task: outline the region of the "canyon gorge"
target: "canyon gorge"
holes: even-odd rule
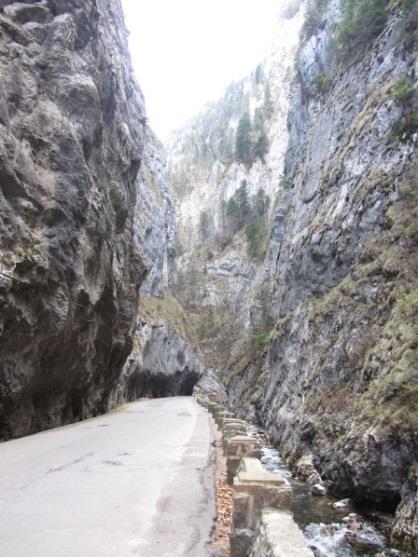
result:
[[[0,438],[7,440],[100,415],[124,403],[142,398],[210,393],[242,418],[262,427],[294,472],[306,478],[312,476],[330,495],[352,499],[357,508],[390,514],[390,543],[407,555],[418,555],[418,6],[416,0],[291,0],[282,4],[270,56],[182,127],[163,145],[149,127],[143,95],[134,75],[120,0],[35,0],[24,2],[0,1]]]

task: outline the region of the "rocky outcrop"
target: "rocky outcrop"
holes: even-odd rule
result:
[[[167,290],[162,298],[141,296],[136,326],[133,338],[133,349],[126,362],[117,388],[113,394],[114,398],[114,404],[124,401],[132,401],[142,397],[162,397],[166,396],[191,395],[194,387],[202,377],[204,369],[201,362],[194,331],[189,324],[187,318],[178,301]]]
[[[175,209],[171,191],[165,178],[165,153],[162,145],[147,125],[145,135],[145,146],[142,164],[137,179],[138,197],[134,221],[134,238],[143,251],[148,272],[141,285],[137,317],[133,338],[133,348],[125,364],[117,387],[112,394],[112,405],[126,400],[131,401],[141,397],[154,397],[184,395],[191,395],[195,384],[201,379],[203,372],[195,334],[186,317],[181,306],[171,292],[175,268],[176,236]]]
[[[246,338],[259,331],[260,324],[265,316],[265,302],[262,285],[265,273],[263,262],[270,223],[276,202],[276,191],[283,177],[285,156],[288,139],[287,116],[291,100],[291,84],[294,76],[293,61],[296,51],[299,31],[303,21],[303,9],[295,9],[281,16],[271,55],[246,78],[229,86],[223,97],[207,106],[205,110],[173,134],[168,146],[168,179],[176,198],[178,244],[178,260],[175,291],[195,324],[206,364],[218,372],[223,372],[228,364],[235,344],[229,341],[243,333]],[[251,146],[248,153],[242,153],[237,138],[247,117],[250,121],[250,130],[246,139]],[[252,347],[245,346],[236,350],[237,354],[252,353]]]
[[[1,308],[0,385],[0,437],[17,436],[103,412],[118,402],[139,396],[189,393],[201,374],[201,365],[190,343],[167,325],[147,323],[138,311],[140,286],[142,297],[164,297],[174,266],[175,242],[174,206],[163,175],[164,165],[163,149],[147,125],[143,98],[132,73],[121,6],[118,0],[75,2],[47,0],[32,3],[2,2],[0,14],[0,69],[2,78],[0,88],[0,228],[0,304]]]
[[[147,276],[141,285],[140,292],[142,296],[164,297],[164,293],[172,284],[175,268],[176,240],[176,219],[173,195],[166,179],[165,167],[166,163],[164,147],[147,125],[146,130],[146,139],[143,160],[138,176],[137,184],[138,188],[138,199],[135,213],[134,232],[136,240],[143,250],[148,270]]]
[[[127,37],[120,4],[117,0],[83,1],[45,0],[31,3],[3,2],[0,14],[0,127],[0,240],[1,252],[0,299],[1,313],[0,380],[0,436],[7,437],[26,434],[47,427],[76,420],[105,410],[124,363],[132,347],[131,334],[135,324],[138,290],[146,271],[146,265],[134,238],[133,221],[137,196],[136,177],[143,157],[145,115],[143,97],[134,79],[127,49]]]
[[[220,314],[225,306],[237,326],[227,329],[228,354],[225,377],[231,405],[244,417],[255,419],[268,428],[272,437],[293,464],[305,455],[312,455],[316,479],[319,473],[332,492],[353,498],[357,503],[394,511],[400,502],[397,538],[410,550],[410,541],[416,534],[415,486],[409,475],[418,455],[416,321],[418,316],[416,270],[418,263],[416,156],[418,124],[416,5],[410,2],[378,3],[376,10],[368,12],[366,2],[359,0],[351,13],[340,0],[305,2],[307,12],[296,59],[296,78],[291,88],[282,73],[270,90],[290,89],[282,118],[288,122],[284,162],[280,173],[263,174],[272,203],[268,216],[268,246],[265,258],[253,260],[244,287],[237,260],[248,262],[244,254],[250,236],[238,231],[227,249],[212,250],[196,276],[201,305],[207,306],[220,291],[228,303],[211,303]],[[217,191],[227,203],[239,189],[241,177],[250,192],[255,172],[264,165],[260,160],[242,164],[227,166],[218,158],[210,165],[211,172],[198,191],[182,192],[185,217],[190,213],[190,195],[203,200]],[[218,212],[203,201],[203,209],[209,214],[194,224],[196,239],[209,220],[212,234],[217,235]],[[205,154],[216,148],[215,136],[206,133],[212,115],[208,112],[203,131]],[[215,288],[209,275],[212,270],[231,281],[226,289]],[[265,125],[269,141],[274,146],[275,126]],[[230,168],[239,176],[235,191],[230,185]],[[207,326],[203,330],[209,339],[215,329]],[[193,184],[200,182],[192,163]],[[204,289],[206,273],[211,288]]]
[[[418,469],[416,465],[410,471],[408,478],[402,488],[401,495],[401,502],[397,509],[395,524],[392,533],[392,541],[414,555],[418,554]]]
[[[316,467],[335,493],[352,496],[356,501],[393,511],[408,490],[404,486],[418,453],[417,422],[416,296],[417,240],[414,225],[416,217],[416,115],[416,44],[411,36],[411,11],[395,3],[387,8],[386,23],[367,45],[356,44],[348,58],[340,51],[332,57],[330,42],[336,23],[342,19],[341,2],[331,1],[318,13],[309,13],[297,59],[299,75],[289,116],[290,135],[283,186],[279,194],[267,259],[270,309],[275,322],[265,349],[257,362],[251,362],[230,380],[229,389],[234,403],[244,415],[249,413],[265,424],[284,454],[294,462],[304,454],[313,453]],[[409,526],[404,529],[409,540],[416,534],[416,518],[411,504],[402,503],[400,509],[408,507]],[[398,93],[399,85],[408,83],[409,93]]]

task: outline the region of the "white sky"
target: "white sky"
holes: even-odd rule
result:
[[[162,141],[166,139],[170,130],[181,126],[186,120],[201,110],[208,101],[218,99],[231,81],[240,79],[250,73],[255,67],[270,52],[272,33],[282,0],[122,0],[130,36],[130,48],[137,78],[145,95],[148,115],[152,127]]]

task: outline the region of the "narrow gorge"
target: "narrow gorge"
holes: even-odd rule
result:
[[[331,497],[350,498],[357,511],[385,517],[385,533],[394,555],[418,556],[418,21],[417,0],[292,0],[277,3],[280,11],[270,55],[246,77],[229,85],[221,98],[206,105],[163,145],[152,131],[130,57],[122,4],[119,0],[0,0],[0,439],[7,440],[91,418],[140,399],[206,393],[229,407],[237,416],[262,428],[295,475],[321,486]]]

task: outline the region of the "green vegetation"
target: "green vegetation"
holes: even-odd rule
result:
[[[263,109],[256,109],[254,117],[254,124],[252,124],[250,117],[248,113],[243,114],[239,121],[236,134],[235,153],[235,160],[249,167],[258,159],[264,160],[265,155],[268,153],[269,145],[269,141],[264,129],[264,123],[265,119],[271,117],[273,109],[270,96],[269,100],[265,102]]]
[[[258,158],[264,161],[264,156],[268,153],[269,145],[268,139],[267,136],[263,130],[258,137],[254,145],[252,150],[253,158],[257,159]]]
[[[314,78],[312,82],[315,88],[318,95],[322,95],[326,93],[330,88],[332,83],[332,77],[326,74],[322,74],[324,75],[319,75]]]
[[[416,89],[412,80],[406,75],[401,75],[395,82],[392,87],[391,92],[394,99],[400,103],[403,104],[407,103],[412,100],[416,93]]]
[[[269,333],[268,331],[264,331],[262,332],[256,332],[251,334],[250,337],[250,342],[254,349],[263,349],[268,345],[269,339]]]
[[[225,237],[218,239],[218,245],[225,245],[225,248],[231,241],[232,235],[243,229],[247,240],[247,252],[250,258],[261,261],[264,257],[267,231],[267,214],[270,200],[261,187],[251,200],[249,200],[247,183],[244,179],[240,186],[234,194],[224,206]]]
[[[235,153],[235,159],[239,162],[250,164],[252,160],[251,153],[252,149],[251,128],[251,122],[249,114],[245,112],[241,117],[239,121],[236,134]]]
[[[399,137],[403,141],[409,141],[416,132],[418,132],[418,115],[415,111],[415,99],[417,91],[413,81],[407,75],[401,75],[394,83],[391,89],[391,93],[393,97],[402,109],[402,114],[398,121],[394,124],[393,131],[395,135]]]
[[[207,211],[203,211],[200,213],[199,222],[199,232],[201,241],[205,241],[207,240],[210,233],[211,225],[211,221],[209,213]]]
[[[148,324],[158,324],[165,322],[171,330],[175,331],[178,335],[196,344],[196,334],[193,328],[190,324],[183,309],[175,297],[168,291],[164,298],[148,297],[141,298],[139,304],[139,313]]]
[[[388,14],[387,9],[389,4],[389,0],[344,0],[343,5],[343,17],[337,28],[336,35],[337,45],[343,57],[347,58],[360,49],[367,47],[370,43],[383,29],[386,23]]]
[[[307,13],[305,19],[303,30],[306,37],[309,38],[319,29],[323,22],[323,18],[322,14],[318,11],[314,9],[310,9]]]
[[[391,359],[389,370],[373,380],[364,396],[366,415],[372,418],[375,417],[376,407],[379,407],[379,417],[383,420],[382,427],[394,426],[406,429],[410,428],[415,432],[418,428],[418,282],[412,285],[407,293],[398,295],[397,300],[389,320],[385,328],[386,337],[390,336],[393,340],[397,340],[393,349],[394,353]]]
[[[258,217],[245,227],[245,233],[247,241],[247,250],[248,256],[252,259],[260,261],[264,259],[266,251],[265,245],[267,232],[266,221],[264,217]]]
[[[235,233],[242,228],[249,218],[251,213],[251,209],[248,197],[247,181],[243,180],[240,186],[226,204],[227,228],[233,233]]]
[[[309,0],[303,28],[303,32],[306,38],[310,38],[314,34],[321,28],[324,22],[324,17],[328,1],[324,0]]]
[[[406,179],[401,189],[401,193],[404,203],[404,209],[402,212],[402,216],[401,225],[403,225],[403,236],[408,239],[418,242],[418,182],[415,175],[412,173],[408,180]],[[418,163],[416,163],[414,167],[418,173]],[[399,225],[399,218],[398,220],[398,227]]]

